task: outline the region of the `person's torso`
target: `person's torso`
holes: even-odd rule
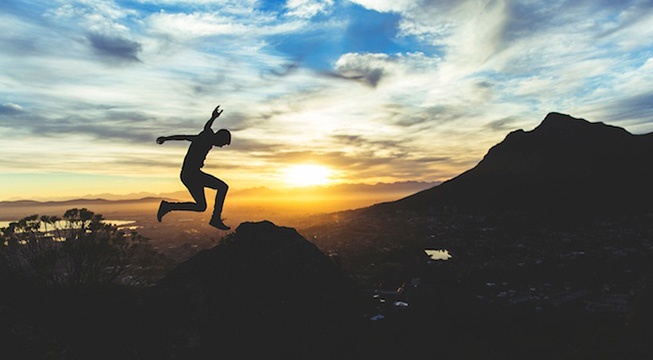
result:
[[[212,134],[206,131],[202,131],[191,143],[185,156],[182,168],[185,169],[198,169],[204,167],[204,162],[208,153],[211,149],[213,145],[212,142]]]

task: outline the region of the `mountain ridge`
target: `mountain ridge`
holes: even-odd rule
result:
[[[653,171],[644,164],[653,163],[653,133],[634,135],[622,128],[602,123],[595,123],[552,111],[537,127],[530,131],[518,130],[509,133],[503,141],[493,146],[476,166],[439,185],[393,202],[372,206],[377,210],[408,210],[426,212],[451,207],[475,211],[495,210],[549,212],[575,212],[620,211],[650,209],[653,198],[653,192],[648,184],[653,183]]]
[[[395,193],[411,191],[418,191],[415,189],[420,189],[429,188],[442,182],[439,181],[429,181],[407,180],[408,181],[386,182],[380,182],[372,184],[360,183],[346,183],[330,185],[299,187],[283,189],[275,189],[263,186],[238,189],[230,189],[230,197],[239,197],[267,195],[279,195],[295,193],[308,193],[316,191],[338,191],[342,190],[351,192],[356,191],[363,193],[374,193],[383,192],[388,190]],[[140,201],[168,199],[183,199],[191,196],[184,190],[162,193],[153,193],[143,192],[120,195],[108,193],[98,194],[89,194],[73,198],[67,198],[47,200],[35,199],[14,199],[0,200],[0,204],[52,204],[88,201],[105,201],[109,202],[132,201]]]
[[[163,198],[157,197],[142,197],[144,198],[130,199],[118,199],[116,200],[100,198],[78,198],[66,200],[38,201],[40,200],[16,200],[0,201],[0,205],[4,204],[7,205],[36,205],[34,204],[53,205],[79,203],[129,203],[140,202],[155,201],[159,201]]]

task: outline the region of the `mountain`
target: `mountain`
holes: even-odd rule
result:
[[[589,213],[649,210],[653,208],[653,147],[653,133],[642,135],[633,135],[624,129],[599,122],[595,123],[558,113],[549,113],[540,125],[531,131],[518,130],[512,132],[500,143],[491,148],[477,166],[448,181],[395,202],[378,205],[375,209],[408,210],[426,212],[452,208],[473,211],[525,211],[555,213]]]
[[[236,188],[230,189],[230,197],[245,199],[251,197],[267,197],[274,198],[292,196],[323,194],[328,193],[332,196],[336,194],[342,197],[355,197],[366,196],[372,198],[390,198],[398,194],[402,197],[412,193],[426,189],[439,184],[439,181],[398,181],[400,182],[371,184],[357,183],[345,183],[333,185],[317,185],[291,188],[275,189],[265,187],[243,188]],[[0,204],[14,205],[29,204],[49,204],[84,201],[137,201],[151,199],[173,199],[178,200],[191,198],[186,190],[172,192],[162,193],[143,192],[124,194],[103,193],[99,194],[88,194],[81,196],[77,199],[50,197],[46,200],[40,199],[35,200],[18,197],[0,201]]]
[[[108,204],[128,204],[150,202],[157,202],[161,201],[161,198],[153,197],[144,197],[146,198],[114,200],[110,200],[101,198],[84,198],[55,201],[46,201],[24,200],[0,201],[0,206],[50,206],[63,205],[67,206],[71,205],[81,205]]]
[[[312,186],[292,188],[277,188],[273,189],[264,187],[242,189],[234,188],[230,189],[227,202],[230,219],[252,220],[252,213],[259,214],[253,220],[268,219],[282,213],[287,219],[308,214],[332,212],[369,206],[376,203],[395,200],[434,186],[439,182],[406,181],[404,182],[368,184],[342,184],[327,186]],[[113,216],[133,216],[146,211],[155,212],[159,201],[163,199],[182,201],[191,201],[191,197],[187,190],[177,192],[156,194],[143,192],[124,195],[105,194],[87,195],[74,200],[40,201],[24,200],[0,201],[0,220],[13,221],[32,214],[60,214],[73,207],[86,207],[103,214]],[[213,195],[207,190],[208,202],[212,202]]]
[[[139,199],[123,200],[87,199],[80,199],[61,201],[48,201],[44,202],[27,200],[9,201],[0,201],[0,221],[14,221],[33,214],[62,216],[65,211],[72,208],[87,208],[107,216],[119,216],[117,217],[132,216],[135,214],[142,214],[144,211],[155,212],[161,198],[148,197]]]
[[[236,190],[230,195],[243,197],[250,196],[254,197],[267,196],[309,195],[327,192],[331,194],[338,194],[342,196],[352,196],[371,195],[382,196],[386,194],[409,193],[423,190],[435,186],[441,182],[405,181],[400,182],[368,184],[360,183],[346,183],[334,185],[320,185],[290,188],[291,189],[272,189],[265,187],[261,187]]]
[[[229,358],[250,358],[244,355],[277,355],[281,358],[296,358],[304,350],[334,347],[344,341],[341,337],[347,333],[340,322],[349,317],[354,307],[353,284],[329,257],[291,228],[277,226],[268,221],[243,223],[217,246],[201,252],[173,270],[157,284],[158,298],[166,300],[163,307],[172,317],[165,326],[171,328],[170,335],[177,344],[187,344],[187,351],[202,354],[221,354]],[[297,358],[305,358],[308,354]]]

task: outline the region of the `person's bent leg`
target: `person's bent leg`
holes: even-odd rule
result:
[[[223,181],[211,175],[206,174],[206,186],[213,189],[217,190],[215,201],[214,210],[209,224],[219,229],[224,230],[228,230],[231,228],[222,222],[221,215],[223,208],[224,203],[228,189],[228,185]]]
[[[160,203],[157,213],[157,218],[158,222],[161,222],[164,215],[165,216],[168,212],[172,211],[170,209],[170,202],[166,201],[167,200],[162,200]]]
[[[217,192],[216,191],[215,205],[213,215],[215,218],[216,214],[219,218],[222,212],[225,200],[228,190],[228,186],[224,181],[217,179],[219,183],[218,187],[216,188]]]
[[[177,210],[184,211],[191,211],[202,212],[206,210],[207,206],[206,197],[205,197],[203,180],[201,176],[183,176],[182,181],[195,201],[196,202],[168,202],[169,211],[173,211]]]

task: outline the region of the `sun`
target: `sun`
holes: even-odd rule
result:
[[[301,186],[324,185],[331,182],[330,176],[332,175],[332,170],[324,166],[311,164],[300,164],[296,165],[292,165],[285,170],[285,181],[289,184],[295,186]]]

